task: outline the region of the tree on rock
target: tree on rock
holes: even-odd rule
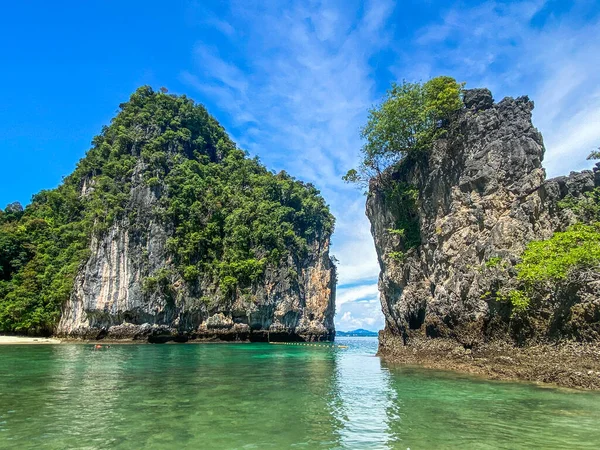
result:
[[[462,96],[463,83],[458,83],[453,77],[441,76],[432,79],[425,83],[412,83],[404,81],[400,84],[393,84],[386,94],[382,103],[369,111],[368,121],[361,131],[361,137],[366,141],[361,150],[362,161],[358,169],[352,169],[342,178],[348,182],[366,183],[371,178],[378,175],[386,168],[396,163],[411,153],[429,150],[434,140],[445,134],[445,126],[452,115],[463,107]]]

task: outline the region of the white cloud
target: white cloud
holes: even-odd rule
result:
[[[344,303],[340,308],[336,317],[336,329],[344,331],[350,331],[358,328],[362,328],[374,331],[378,331],[384,327],[383,315],[381,314],[380,305],[378,300],[373,300],[369,301],[356,303],[352,302]]]
[[[338,306],[340,306],[345,303],[350,302],[367,299],[377,299],[379,294],[378,290],[377,283],[371,284],[348,287],[342,287],[338,288],[337,297],[336,301]]]
[[[583,27],[562,23],[540,33],[538,42],[531,43],[532,52],[538,53],[538,73],[544,74],[534,88],[532,96],[536,103],[534,114],[534,123],[542,132],[547,150],[545,165],[550,176],[566,174],[570,170],[578,170],[592,166],[585,159],[589,153],[600,145],[600,60],[598,53],[600,46],[600,19],[594,23]]]
[[[229,63],[223,60],[218,54],[218,50],[207,46],[199,42],[195,47],[194,52],[195,60],[198,71],[203,74],[205,78],[219,85],[223,85],[245,97],[248,86],[248,82],[245,77],[244,73],[234,64]]]
[[[180,81],[207,96],[213,99],[216,103],[222,107],[226,107],[232,114],[232,121],[237,125],[245,125],[252,122],[256,122],[254,116],[247,110],[240,106],[238,101],[239,95],[226,86],[213,84],[213,85],[201,82],[199,78],[187,71],[183,71],[179,76]]]

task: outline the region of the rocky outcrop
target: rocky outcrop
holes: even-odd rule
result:
[[[168,232],[149,214],[142,214],[151,210],[153,194],[148,190],[132,197],[138,209],[138,221],[134,223],[116,223],[102,239],[94,238],[90,246],[91,256],[77,277],[74,290],[69,301],[64,305],[57,335],[91,339],[101,338],[116,339],[164,339],[277,340],[332,340],[334,335],[335,268],[329,257],[329,236],[313,244],[308,257],[302,261],[295,261],[289,256],[287,263],[274,270],[269,269],[261,283],[254,284],[249,292],[235,291],[228,299],[207,279],[192,288],[175,274],[171,268],[166,246]],[[169,274],[169,293],[159,290],[145,293],[143,281],[147,276],[162,271]]]
[[[592,313],[597,310],[600,297],[600,273],[590,274],[576,295],[559,294],[535,309],[527,320],[519,322],[511,313],[510,306],[495,295],[515,283],[515,266],[528,242],[551,237],[577,220],[572,211],[558,207],[558,202],[568,196],[577,198],[599,185],[599,172],[586,171],[548,180],[542,167],[544,148],[542,137],[531,121],[533,102],[526,97],[507,98],[496,104],[487,88],[466,91],[464,97],[465,107],[451,122],[447,136],[437,141],[428,154],[408,158],[370,183],[367,210],[381,268],[379,286],[386,327],[380,338],[380,352],[385,355],[404,350],[411,352],[427,351],[436,339],[464,351],[479,348],[487,343],[500,341],[515,345],[534,343],[548,343],[587,336],[587,341],[600,338]],[[419,241],[410,242],[399,228],[409,229],[413,225]],[[592,316],[576,324],[578,308]],[[417,191],[416,200],[411,202],[410,189]]]
[[[140,181],[134,182],[127,210],[136,212],[132,217],[115,223],[101,238],[93,237],[90,246],[91,255],[77,276],[74,289],[68,302],[64,304],[56,335],[65,337],[89,339],[123,339],[148,340],[154,342],[195,339],[216,340],[334,340],[335,284],[336,280],[335,267],[329,257],[329,234],[312,243],[307,256],[302,260],[296,260],[290,255],[285,262],[275,269],[269,268],[262,279],[249,289],[238,290],[226,296],[208,276],[192,286],[184,281],[172,266],[167,246],[170,229],[154,214],[159,195]],[[144,289],[144,279],[158,273],[166,274],[166,289]]]
[[[70,198],[78,194],[75,211],[79,215],[79,236],[89,234],[88,251],[75,276],[71,294],[62,304],[61,317],[54,334],[65,337],[91,339],[139,339],[157,342],[194,339],[215,340],[333,340],[336,270],[328,254],[334,219],[317,189],[282,172],[276,175],[239,150],[216,121],[203,107],[186,98],[155,91],[146,86],[137,90],[115,118],[94,140],[94,146],[67,180]]]

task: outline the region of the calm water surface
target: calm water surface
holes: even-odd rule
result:
[[[50,345],[0,346],[0,448],[5,449],[170,449],[342,449],[425,449],[458,448],[463,449],[600,448],[600,394],[552,389],[523,384],[492,382],[443,372],[389,367],[374,356],[377,344],[376,338],[341,338],[336,343],[348,345],[349,349],[253,344],[114,345],[109,351],[93,351],[91,345]]]

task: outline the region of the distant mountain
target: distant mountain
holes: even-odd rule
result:
[[[342,331],[336,331],[336,336],[343,337],[377,337],[379,333],[363,329],[357,329],[355,330],[346,332]]]

